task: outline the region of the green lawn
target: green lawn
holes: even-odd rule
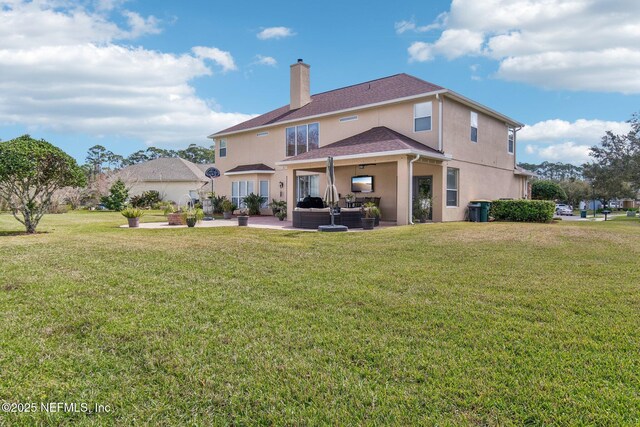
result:
[[[361,233],[327,234],[240,228],[120,229],[125,220],[119,214],[88,212],[46,216],[36,236],[15,235],[21,228],[8,214],[0,215],[0,402],[60,402],[110,405],[110,413],[92,414],[66,412],[0,413],[0,425],[69,424],[104,425],[435,425],[636,425],[640,423],[640,221],[629,219],[590,223],[562,222],[554,224],[470,223],[426,224]]]

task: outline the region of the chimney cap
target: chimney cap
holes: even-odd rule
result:
[[[303,59],[302,58],[298,58],[300,59],[297,59],[298,64],[299,63],[303,63]]]

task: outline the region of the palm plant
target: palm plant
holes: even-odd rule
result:
[[[266,200],[266,198],[253,193],[251,193],[242,199],[248,211],[249,215],[260,215],[260,209],[262,205]]]

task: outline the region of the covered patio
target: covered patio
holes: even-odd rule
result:
[[[288,214],[290,218],[298,200],[299,193],[297,186],[299,176],[318,175],[320,184],[319,195],[324,194],[325,182],[324,176],[327,156],[333,156],[335,165],[336,184],[340,197],[339,206],[346,207],[347,202],[345,196],[350,193],[359,198],[369,198],[378,202],[383,221],[390,221],[399,225],[411,223],[411,214],[413,198],[421,191],[428,192],[432,199],[433,221],[441,221],[444,202],[445,169],[442,163],[450,157],[386,127],[376,127],[367,131],[322,147],[279,162],[288,171],[287,179],[291,184],[287,196]],[[372,191],[356,193],[352,185],[352,177],[371,177]]]

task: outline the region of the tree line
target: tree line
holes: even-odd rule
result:
[[[600,145],[591,146],[589,155],[593,160],[580,166],[561,163],[544,162],[539,164],[525,163],[519,163],[519,166],[538,175],[538,179],[556,182],[566,195],[564,200],[576,206],[581,200],[596,199],[607,205],[610,200],[626,198],[636,199],[640,190],[640,113],[634,113],[628,122],[632,126],[627,134],[617,135],[611,131],[607,131],[601,140]]]
[[[126,157],[112,152],[101,145],[96,145],[88,149],[84,167],[90,176],[96,176],[100,174],[105,170],[113,171],[124,167],[152,160],[163,157],[180,158],[196,163],[203,164],[213,163],[215,159],[215,148],[212,144],[210,148],[199,146],[196,144],[190,144],[187,148],[179,150],[163,149],[154,147],[150,147],[145,150],[139,150]]]

